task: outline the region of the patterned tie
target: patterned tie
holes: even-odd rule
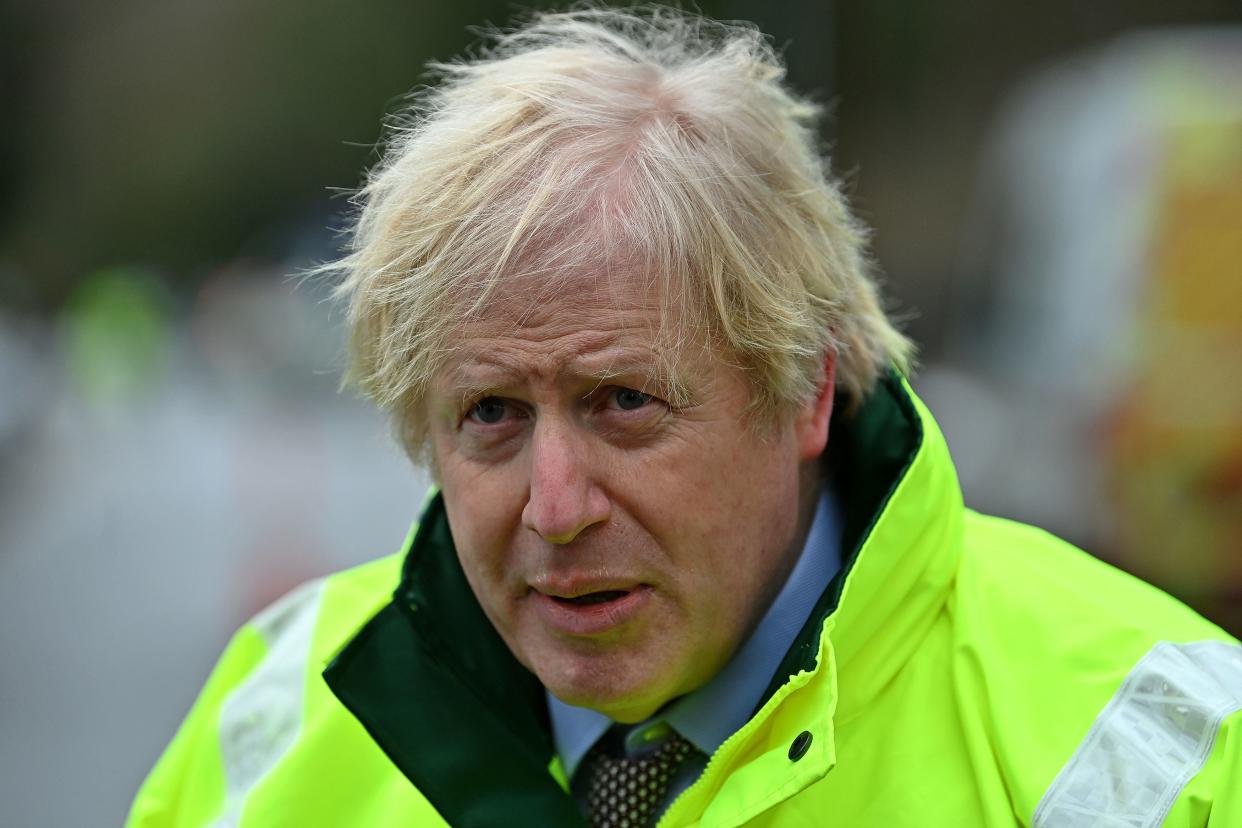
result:
[[[680,766],[695,749],[687,740],[673,732],[669,739],[653,750],[637,758],[615,758],[601,751],[596,752],[587,797],[591,828],[643,828],[651,823],[653,816],[659,812],[671,780]]]

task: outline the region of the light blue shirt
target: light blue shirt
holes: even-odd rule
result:
[[[693,744],[703,754],[687,762],[672,783],[664,801],[665,806],[697,779],[710,755],[749,720],[781,662],[821,596],[840,567],[840,518],[835,497],[826,486],[821,494],[804,547],[787,580],[757,627],[728,663],[711,681],[667,706],[654,717],[629,729],[625,743],[625,754],[637,757],[662,743],[670,727]],[[548,692],[547,696],[555,747],[568,778],[573,779],[575,790],[583,790],[575,776],[584,757],[615,722],[600,712],[565,704]]]

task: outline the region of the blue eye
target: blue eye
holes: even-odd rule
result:
[[[503,400],[493,397],[489,397],[481,400],[473,405],[467,416],[483,424],[496,424],[503,420],[506,413],[506,404]]]
[[[651,401],[652,396],[632,389],[621,388],[616,391],[614,395],[617,407],[623,410],[636,410],[643,407]]]

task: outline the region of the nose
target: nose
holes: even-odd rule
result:
[[[522,514],[523,525],[552,544],[569,544],[590,526],[606,522],[610,514],[610,501],[595,479],[591,469],[590,447],[582,436],[575,434],[572,424],[554,422],[549,418],[537,422],[528,448],[530,456],[529,496]]]

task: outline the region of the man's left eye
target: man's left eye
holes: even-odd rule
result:
[[[626,388],[619,388],[614,391],[613,396],[617,408],[628,411],[632,410],[636,410],[646,405],[653,399],[652,395],[646,394],[642,392]]]

